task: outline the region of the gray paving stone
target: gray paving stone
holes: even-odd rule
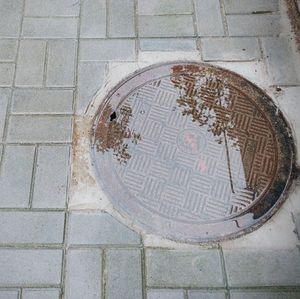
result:
[[[147,292],[147,299],[184,299],[184,291],[182,290],[163,289],[162,289],[152,289]]]
[[[83,61],[133,61],[135,58],[135,41],[133,40],[120,39],[102,40],[96,39],[98,40],[81,40],[80,45],[80,59]]]
[[[107,275],[106,288],[105,292],[108,298],[113,299],[133,299],[131,298],[139,299],[143,299],[142,284],[141,261],[141,254],[140,250],[135,250],[114,249],[106,251],[106,267]]]
[[[23,37],[42,38],[77,38],[77,28],[78,18],[37,18],[25,17],[23,21],[22,34]]]
[[[276,286],[300,285],[300,253],[298,249],[290,250],[248,250],[244,249],[242,250],[225,250],[224,253],[227,273],[229,286]]]
[[[108,33],[110,37],[135,37],[134,16],[134,0],[109,0],[109,12]]]
[[[13,82],[14,72],[15,68],[15,64],[13,63],[0,63],[0,86],[6,87],[7,86],[11,86]]]
[[[105,63],[99,62],[80,62],[78,67],[77,100],[76,113],[80,114],[84,113],[88,105],[97,91],[103,84],[105,73]]]
[[[221,8],[219,0],[195,0],[195,10],[197,22],[198,32],[198,36],[224,36],[224,30],[221,12]]]
[[[33,165],[34,147],[32,146],[6,146],[4,153],[4,157],[2,162],[2,166],[0,180],[0,207],[27,207],[29,202],[29,197],[31,181],[31,177]]]
[[[0,40],[0,61],[11,61],[15,60],[16,55],[17,51],[17,42],[16,40],[8,39],[4,39]]]
[[[67,182],[69,170],[68,166],[69,162],[70,148],[67,146],[41,146],[38,151],[38,155],[34,186],[32,207],[37,208],[64,208],[66,204],[67,192]]]
[[[62,254],[62,250],[49,250],[37,249],[33,250],[5,249],[0,249],[0,286],[6,286],[8,285],[13,286],[36,285],[43,285],[47,284],[56,285],[60,284],[61,278]]]
[[[159,249],[155,250],[147,250],[146,252],[147,286],[182,287],[217,287],[224,286],[224,283],[222,275],[221,263],[219,253],[217,250],[195,250],[191,251],[183,250],[164,250]]]
[[[275,85],[286,84],[296,84],[300,82],[300,76],[296,69],[299,68],[299,63],[293,53],[289,43],[288,39],[283,37],[281,38],[264,38],[262,41],[263,48],[266,58],[268,70],[270,77],[270,83]]]
[[[204,291],[192,290],[188,292],[188,298],[191,299],[225,299],[227,298],[224,291]]]
[[[102,274],[101,270],[102,266],[102,255],[101,250],[97,249],[85,249],[81,250],[69,250],[67,254],[66,278],[65,287],[65,299],[80,299],[84,298],[89,299],[97,299],[101,298],[102,286]]]
[[[232,290],[234,291],[230,291],[230,298],[233,299],[299,299],[300,297],[300,292],[293,292],[289,291],[285,292],[260,291],[246,291]]]
[[[75,60],[77,44],[75,40],[53,40],[49,41],[48,48],[48,56],[46,82],[46,86],[58,87],[65,86],[74,86],[75,70]]]
[[[4,0],[0,0],[0,8],[1,6],[0,15],[0,37],[19,37],[20,27],[21,23],[22,7],[23,1],[21,0],[9,0],[11,1]]]
[[[9,98],[11,93],[10,89],[6,88],[0,88],[0,141],[4,140],[3,139],[4,128],[5,124],[7,107]]]
[[[139,0],[138,3],[138,13],[142,15],[152,15],[173,14],[185,14],[192,13],[193,9],[191,0],[154,0],[148,1],[150,0]]]
[[[259,45],[257,39],[253,38],[201,38],[201,44],[203,59],[207,61],[218,61],[216,60],[225,61],[253,60],[258,59],[261,57]]]
[[[16,89],[13,94],[12,107],[12,113],[26,113],[31,114],[38,113],[36,114],[48,113],[59,114],[68,113],[72,114],[73,91],[71,90],[40,89]]]
[[[0,212],[0,243],[4,244],[7,243],[45,243],[43,244],[59,243],[63,243],[64,221],[64,212],[53,212],[49,213],[45,212],[19,212],[15,211],[13,212]]]
[[[252,15],[227,15],[227,21],[229,33],[230,36],[277,36],[280,32],[280,15],[268,15],[260,14],[256,15],[254,14]]]
[[[22,294],[22,299],[59,299],[60,297],[60,290],[58,289],[23,289]]]
[[[246,13],[265,12],[276,11],[279,9],[279,5],[278,0],[250,0],[252,1],[246,0],[225,0],[224,3],[225,3],[225,7],[226,13]]]
[[[193,19],[191,15],[169,15],[167,16],[139,16],[139,36],[144,37],[178,37],[191,36],[195,36],[194,28],[193,23]]]
[[[139,235],[117,221],[112,217],[105,213],[75,213],[70,213],[69,226],[69,235],[68,240],[70,244],[102,245],[113,244],[139,244],[140,240]]]
[[[51,16],[78,16],[79,14],[79,10],[80,2],[73,0],[26,0],[25,11],[25,15],[28,16],[38,16],[42,17]]]
[[[71,142],[71,116],[29,116],[31,115],[23,116],[19,116],[15,115],[10,117],[9,124],[7,141],[12,142],[31,142],[35,143],[40,142]]]
[[[101,38],[106,36],[106,0],[84,0],[81,5],[81,19],[80,36],[83,37]]]
[[[141,52],[142,51],[196,51],[197,49],[196,44],[196,40],[194,39],[184,38],[162,38],[164,39],[156,38],[142,38],[139,43]]]
[[[20,46],[17,64],[16,83],[17,86],[42,86],[43,82],[44,68],[45,57],[46,47],[46,41],[29,40],[23,40],[20,42]]]
[[[0,299],[18,299],[19,297],[19,291],[17,290],[0,290]]]

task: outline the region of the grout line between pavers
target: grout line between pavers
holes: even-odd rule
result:
[[[225,283],[226,293],[226,299],[230,299],[230,293],[229,289],[228,278],[226,268],[226,266],[223,250],[221,246],[219,248],[219,252],[221,264],[222,271],[224,283]]]
[[[147,285],[146,268],[146,262],[145,249],[142,239],[141,241],[141,246],[142,244],[141,253],[141,273],[142,291],[142,298],[145,299],[147,298]]]
[[[225,36],[227,37],[229,36],[229,32],[227,20],[227,16],[224,0],[219,0],[221,16],[222,18],[223,27]]]
[[[49,47],[50,49],[49,41],[46,41],[45,52],[44,60],[43,75],[43,87],[46,87],[47,75],[48,63]]]
[[[196,9],[195,0],[191,0],[192,8],[193,12],[192,14],[193,22],[194,32],[197,38],[198,36],[198,27],[196,13]]]
[[[105,2],[105,23],[106,29],[105,27],[106,32],[105,34],[106,38],[109,38],[109,23],[110,13],[109,9],[110,11],[109,6],[111,5],[109,5],[110,3],[109,2],[111,1],[107,0]]]
[[[28,204],[29,208],[32,208],[33,200],[34,191],[35,183],[36,172],[37,168],[37,164],[39,149],[39,145],[36,145],[34,151],[33,162],[32,171],[30,187],[29,198]]]
[[[102,262],[101,275],[102,279],[101,286],[101,297],[102,299],[106,299],[106,291],[107,273],[107,264],[106,255],[106,251],[104,248],[102,251]]]

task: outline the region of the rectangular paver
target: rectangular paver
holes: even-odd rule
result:
[[[73,91],[71,90],[40,89],[16,89],[13,94],[12,107],[12,113],[40,114],[45,113],[61,114],[66,113],[72,113]]]
[[[188,291],[188,298],[191,299],[225,299],[227,298],[225,292],[223,291],[210,291],[190,290],[192,291]]]
[[[77,28],[78,18],[37,18],[25,17],[23,21],[22,34],[23,37],[40,38],[77,38]]]
[[[46,86],[74,86],[75,70],[75,60],[77,44],[74,40],[53,40],[48,43],[48,58],[47,65],[46,82]]]
[[[53,212],[49,213],[45,212],[4,212],[0,212],[0,243],[4,244],[7,243],[45,243],[43,244],[59,243],[63,243],[64,219],[64,212]]]
[[[225,250],[224,254],[229,286],[276,286],[300,285],[300,253],[298,249],[290,250]]]
[[[107,275],[106,288],[105,292],[108,298],[113,299],[117,299],[121,298],[126,299],[133,299],[131,298],[139,299],[143,299],[142,290],[142,284],[141,261],[141,254],[140,250],[135,250],[114,249],[106,251],[106,271]]]
[[[142,51],[196,51],[197,49],[196,44],[196,40],[191,38],[192,39],[186,38],[166,38],[162,39],[158,38],[141,38],[139,44],[141,52]]]
[[[106,0],[84,0],[81,5],[81,19],[80,36],[83,37],[101,38],[106,36]]]
[[[15,64],[13,63],[0,63],[0,88],[1,86],[5,87],[8,86],[12,86],[14,74],[15,68]]]
[[[17,64],[16,85],[21,86],[42,86],[43,82],[44,71],[44,67],[46,51],[46,41],[34,40],[23,40],[20,42],[20,46]]]
[[[279,8],[279,1],[277,0],[224,0],[226,13],[250,13],[261,12],[259,13],[266,12],[277,11]]]
[[[80,45],[80,59],[84,61],[133,61],[135,58],[135,41],[128,39],[120,39],[102,40],[98,39],[96,40],[81,40]]]
[[[7,107],[9,99],[11,93],[10,89],[6,88],[0,88],[0,141],[4,140],[3,139],[4,129],[6,118]]]
[[[139,16],[139,35],[142,37],[178,37],[191,36],[195,36],[194,28],[193,23],[193,19],[191,15],[170,15],[166,16]]]
[[[59,299],[60,297],[60,290],[58,289],[23,289],[22,292],[22,299]]]
[[[156,250],[146,250],[146,257],[147,281],[147,286],[184,287],[209,287],[224,286],[224,284],[219,253],[217,250],[195,250],[191,251],[183,250],[164,250],[158,249]]]
[[[19,291],[17,290],[0,290],[0,299],[19,299]]]
[[[70,244],[104,245],[111,244],[139,244],[140,240],[139,235],[117,221],[109,215],[105,213],[75,213],[70,214],[69,225],[69,236],[68,240]]]
[[[198,32],[198,36],[224,36],[224,29],[221,12],[221,8],[219,0],[195,0],[195,10],[197,22]]]
[[[193,9],[191,0],[154,0],[148,1],[150,0],[138,0],[138,13],[142,15],[148,15],[179,14],[188,14],[193,12]]]
[[[163,289],[152,289],[147,292],[147,299],[185,299],[184,291],[182,290]]]
[[[11,142],[34,142],[32,143],[41,142],[71,142],[71,116],[29,116],[31,115],[23,116],[19,116],[15,115],[10,117],[8,131],[8,135],[7,140]]]
[[[26,0],[25,11],[26,12],[24,12],[26,16],[37,16],[41,17],[52,16],[78,16],[79,14],[79,10],[80,2],[73,0]]]
[[[34,150],[34,146],[6,146],[4,152],[4,157],[2,162],[2,166],[0,178],[0,207],[27,207],[29,202],[29,197],[31,182],[31,178],[33,166]]]
[[[201,38],[201,44],[203,59],[209,61],[217,60],[224,61],[254,60],[259,59],[261,55],[258,40],[254,38]]]
[[[5,286],[9,285],[12,286],[35,285],[43,285],[47,284],[56,285],[60,284],[61,278],[62,252],[61,250],[38,250],[0,249],[0,286]]]
[[[33,195],[33,201],[32,206],[36,208],[64,208],[66,204],[67,193],[68,169],[70,149],[68,146],[39,146],[38,155]]]
[[[65,287],[65,299],[80,299],[84,298],[93,299],[97,299],[101,298],[102,286],[102,255],[101,250],[97,249],[85,249],[81,250],[69,250],[67,254],[66,278]]]
[[[273,291],[250,291],[252,290],[247,291],[237,290],[232,290],[234,291],[230,291],[230,298],[233,299],[299,299],[300,297],[300,292],[286,291],[287,292],[281,291],[283,292]]]
[[[257,15],[253,14],[251,15],[227,15],[227,21],[229,33],[230,36],[277,36],[280,32],[280,15],[267,15],[259,14]]]
[[[3,39],[1,40],[0,41],[0,61],[14,61],[16,56],[17,50],[17,42],[16,40],[8,39]]]

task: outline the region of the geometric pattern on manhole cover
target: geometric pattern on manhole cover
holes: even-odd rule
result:
[[[116,209],[138,225],[147,230],[176,240],[196,242],[208,240],[216,240],[246,232],[271,215],[279,204],[281,196],[287,184],[293,165],[293,145],[286,123],[270,99],[256,87],[236,74],[203,64],[174,63],[161,65],[143,70],[121,83],[110,93],[101,106],[95,119],[93,134],[93,146],[94,162],[102,187]]]

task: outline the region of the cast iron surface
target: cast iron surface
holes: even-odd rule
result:
[[[203,242],[216,241],[234,237],[249,232],[258,227],[274,214],[282,202],[289,185],[294,166],[294,145],[288,125],[280,112],[269,97],[252,83],[232,72],[208,65],[191,62],[176,62],[152,66],[139,71],[123,81],[110,92],[100,107],[94,121],[91,150],[95,169],[102,189],[117,211],[143,230],[178,241],[189,242]]]

